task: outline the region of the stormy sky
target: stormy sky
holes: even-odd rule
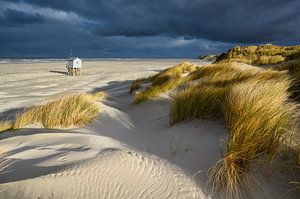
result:
[[[0,0],[0,57],[66,57],[71,49],[75,55],[83,57],[192,57],[207,53],[220,53],[235,45],[244,45],[270,43],[282,45],[291,45],[300,44],[300,0],[295,0]]]

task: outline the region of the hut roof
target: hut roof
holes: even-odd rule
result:
[[[71,57],[66,60],[68,61],[74,61],[76,59],[80,59],[77,57]]]

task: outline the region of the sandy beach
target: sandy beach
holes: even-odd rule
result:
[[[116,198],[206,198],[219,198],[211,193],[207,181],[207,172],[222,156],[222,152],[228,133],[223,122],[219,120],[195,120],[169,126],[169,107],[170,99],[167,93],[157,100],[150,100],[138,105],[133,103],[133,94],[129,93],[130,87],[133,80],[155,74],[162,70],[184,61],[188,61],[200,66],[208,63],[195,59],[190,60],[176,59],[115,59],[97,61],[83,61],[84,68],[82,76],[70,77],[66,75],[65,62],[60,61],[41,63],[6,63],[0,64],[0,119],[13,119],[17,113],[28,107],[44,104],[50,100],[67,94],[89,92],[104,91],[108,93],[106,100],[99,104],[101,111],[95,120],[87,126],[73,128],[48,130],[37,124],[32,124],[21,130],[0,134],[0,151],[6,151],[5,158],[13,161],[9,169],[0,175],[0,198],[6,199],[13,198]],[[286,179],[284,173],[276,173],[272,179],[259,176],[257,180],[261,186],[248,198],[298,198],[297,194],[290,193],[288,185],[289,179]]]

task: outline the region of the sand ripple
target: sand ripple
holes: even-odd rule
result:
[[[166,161],[160,159],[155,156],[140,153],[123,151],[115,149],[107,149],[96,158],[92,160],[80,163],[61,172],[40,177],[1,185],[1,189],[5,189],[0,194],[0,198],[57,198],[72,199],[81,198],[119,199],[124,198],[128,199],[147,198],[159,199],[166,198],[182,198],[186,199],[193,198],[206,198],[202,192],[193,181],[189,178],[178,168],[170,164]]]

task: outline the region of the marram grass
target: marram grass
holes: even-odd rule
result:
[[[210,65],[201,67],[186,77],[190,81],[185,83],[189,85],[191,81],[195,83],[186,88],[175,93],[172,100],[170,114],[171,124],[195,118],[201,118],[209,116],[219,117],[223,115],[220,105],[224,102],[225,95],[231,92],[232,86],[246,82],[251,80],[251,82],[272,80],[281,81],[288,79],[286,72],[281,72],[270,70],[265,70],[254,67],[242,68],[235,63],[227,64]]]
[[[240,197],[244,189],[250,189],[250,176],[247,174],[251,164],[259,157],[265,157],[267,162],[271,163],[272,159],[288,141],[290,135],[294,133],[297,126],[298,113],[298,109],[297,105],[289,101],[289,94],[288,90],[292,83],[291,79],[286,72],[281,72],[253,67],[240,66],[233,63],[223,64],[204,66],[196,70],[187,77],[190,81],[197,82],[181,90],[179,89],[173,96],[170,112],[170,120],[171,124],[196,118],[218,117],[222,117],[227,125],[229,132],[227,150],[222,159],[218,161],[214,168],[210,172],[210,181],[214,189],[225,189],[228,198],[236,198]]]
[[[275,67],[272,69],[276,70],[283,71],[288,71],[288,73],[292,76],[293,80],[293,83],[290,89],[290,90],[292,93],[292,98],[296,99],[298,102],[300,99],[300,58],[286,63],[285,63],[278,67]]]
[[[232,61],[244,63],[254,65],[273,65],[300,58],[300,45],[294,46],[278,46],[270,44],[265,44],[267,45],[255,46],[245,46],[243,47],[237,46],[229,50],[228,51],[228,52],[223,54],[217,58],[216,63],[225,62],[232,62]]]
[[[165,70],[155,75],[148,78],[140,79],[135,80],[132,84],[130,91],[131,92],[133,92],[140,88],[141,84],[145,84],[146,83],[151,84],[151,86],[141,91],[137,91],[135,94],[134,102],[136,103],[140,103],[144,101],[149,99],[153,99],[157,98],[163,93],[174,88],[175,88],[183,82],[184,78],[183,78],[185,74],[188,74],[196,70],[196,66],[190,63],[185,62],[172,67]]]
[[[5,121],[0,123],[0,128],[1,132],[23,128],[24,126],[35,123],[40,123],[46,128],[63,128],[67,127],[85,125],[91,122],[97,115],[99,111],[98,106],[93,102],[105,97],[105,93],[101,92],[100,93],[90,94],[85,94],[69,95],[54,101],[47,103],[47,104],[34,107],[28,109],[24,112],[17,115],[15,121]]]
[[[9,121],[3,121],[1,122],[0,123],[0,133],[3,132],[8,131],[12,129],[13,129],[13,124],[14,126],[13,122]]]
[[[205,86],[199,85],[197,86],[193,86],[189,88],[183,90],[174,95],[171,106],[170,113],[170,121],[171,125],[179,122],[184,121],[190,120],[196,118],[203,118],[208,117],[213,115],[217,117],[221,115],[221,102],[227,92],[228,87],[218,87],[207,85]]]
[[[251,81],[233,86],[231,90],[226,96],[223,102],[223,114],[229,130],[229,136],[227,146],[227,151],[223,159],[220,160],[212,171],[211,176],[211,181],[215,189],[225,188],[227,193],[234,198],[238,196],[243,187],[249,187],[249,177],[247,173],[251,164],[257,158],[265,156],[267,162],[271,163],[272,159],[288,141],[290,134],[294,132],[297,126],[297,120],[298,114],[296,105],[288,101],[289,96],[287,90],[289,87],[290,82],[287,80],[278,82],[274,81],[259,82]]]
[[[201,79],[203,83],[216,86],[226,86],[242,82],[251,79],[263,80],[278,79],[286,78],[286,71],[276,71],[269,69],[262,69],[257,67],[247,66],[241,66],[241,64],[236,63],[226,63],[216,64],[204,66],[201,67],[196,70],[187,77],[188,80],[194,80]]]

